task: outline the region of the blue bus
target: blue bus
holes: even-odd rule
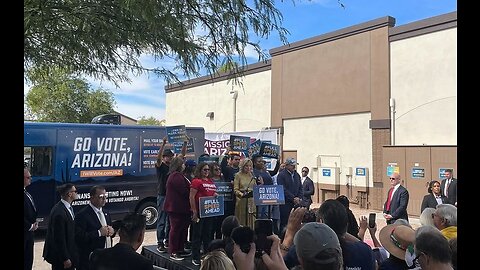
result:
[[[73,202],[74,210],[78,211],[89,202],[89,190],[94,185],[103,185],[106,189],[108,198],[105,207],[111,215],[113,220],[122,219],[124,215],[130,212],[136,212],[145,214],[147,218],[147,228],[155,228],[158,217],[158,213],[156,205],[157,191],[157,181],[155,165],[159,149],[166,134],[166,127],[154,126],[94,124],[48,123],[33,122],[24,122],[24,156],[32,176],[32,183],[27,188],[28,192],[33,196],[35,201],[41,228],[46,228],[50,211],[54,204],[60,200],[56,187],[68,182],[74,183],[78,191],[79,199]],[[187,149],[194,150],[186,154],[187,159],[196,159],[203,153],[205,132],[203,128],[193,127],[186,127],[186,134],[193,139],[193,145],[188,145]],[[173,145],[166,144],[166,149],[174,149]]]

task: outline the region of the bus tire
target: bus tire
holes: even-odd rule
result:
[[[156,228],[156,225],[158,218],[159,215],[156,203],[154,202],[149,201],[144,203],[138,208],[138,209],[137,213],[142,214],[146,216],[146,229],[149,229]]]

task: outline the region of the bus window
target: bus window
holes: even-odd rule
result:
[[[53,153],[52,147],[31,147],[31,153],[32,153],[30,162],[31,176],[45,176],[52,175],[52,151]]]

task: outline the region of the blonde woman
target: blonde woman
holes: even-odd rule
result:
[[[201,263],[200,270],[215,270],[219,269],[230,270],[234,270],[236,269],[232,261],[221,248],[210,252],[206,254]]]
[[[248,158],[246,158],[240,162],[239,168],[239,172],[235,174],[234,181],[234,192],[236,197],[235,214],[239,221],[241,225],[246,226],[253,228],[254,221],[254,217],[256,210],[253,199],[252,197],[248,198],[245,196],[251,191],[253,191],[253,186],[257,184],[252,172],[253,166],[253,162]]]

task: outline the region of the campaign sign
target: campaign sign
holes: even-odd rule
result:
[[[326,177],[330,177],[331,175],[331,169],[322,169],[322,175]]]
[[[232,151],[238,151],[246,153],[248,153],[248,151],[250,144],[250,137],[242,136],[230,135],[230,144]]]
[[[173,144],[177,142],[183,143],[186,137],[186,129],[185,125],[181,125],[177,126],[168,126],[167,125],[166,130],[168,141],[169,143]]]
[[[278,145],[273,144],[265,142],[262,142],[261,145],[259,154],[264,157],[274,158],[277,159],[279,158],[280,146]]]
[[[222,196],[210,196],[208,197],[200,197],[199,200],[199,214],[200,218],[218,216],[224,215],[224,197]]]
[[[187,141],[186,153],[193,153],[194,151],[194,145],[193,138],[189,138],[188,143]],[[174,153],[181,153],[181,150],[183,146],[183,140],[180,144],[180,142],[177,142],[173,143],[174,149]]]
[[[284,191],[283,186],[281,185],[255,185],[253,191],[253,196],[255,204],[256,205],[274,205],[285,204]]]
[[[250,144],[248,152],[250,157],[256,154],[259,154],[262,141],[258,139],[257,140]]]
[[[224,197],[224,201],[233,201],[233,183],[231,182],[220,182],[214,181],[214,183],[216,186],[216,191],[219,195]]]
[[[219,156],[201,156],[200,158],[199,156],[198,162],[199,164],[203,162],[208,163],[218,163],[219,161]]]

